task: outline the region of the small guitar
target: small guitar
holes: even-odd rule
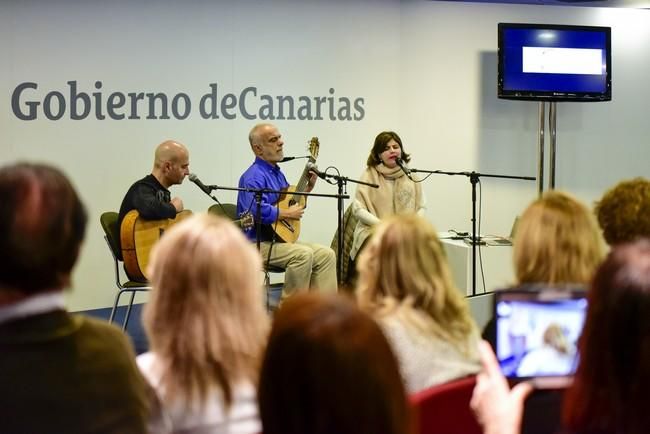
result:
[[[130,280],[142,282],[149,281],[146,272],[151,250],[154,245],[171,226],[187,218],[192,215],[191,211],[185,210],[178,213],[174,219],[147,220],[140,217],[137,210],[133,210],[126,214],[123,220],[120,231],[120,237],[125,270]],[[248,213],[243,215],[239,220],[233,222],[244,228],[249,228],[253,226],[253,219],[252,214]]]
[[[239,219],[237,219],[233,220],[233,223],[238,226],[244,230],[247,230],[253,227],[254,227],[254,221],[252,213],[249,211],[245,211],[247,212],[242,213]]]
[[[309,163],[314,164],[318,155],[320,145],[317,137],[313,137],[309,143],[309,150],[310,154],[309,161],[306,165],[299,181],[297,185],[288,187],[287,192],[280,196],[278,203],[279,209],[286,209],[296,204],[306,206],[306,196],[290,194],[294,192],[305,192],[307,188],[310,176],[309,171]],[[294,243],[298,238],[300,233],[301,221],[293,219],[281,219],[272,225],[274,231],[278,238],[287,243]]]

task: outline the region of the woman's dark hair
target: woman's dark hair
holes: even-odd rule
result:
[[[84,237],[87,220],[86,211],[73,186],[61,171],[53,167],[41,164],[18,163],[0,168],[0,285],[12,288],[28,293],[54,289],[60,289],[69,285],[69,276],[78,256],[80,245]]]
[[[392,140],[395,140],[401,148],[401,159],[408,163],[410,160],[410,155],[405,152],[401,139],[398,134],[392,131],[386,131],[379,133],[375,139],[374,143],[367,161],[367,166],[372,167],[381,163],[380,154],[384,152],[388,143]]]
[[[588,297],[588,310],[582,335],[579,342],[580,360],[572,387],[568,390],[565,399],[564,418],[566,427],[572,432],[589,433],[618,433],[635,434],[646,433],[650,424],[650,414],[647,397],[650,386],[650,240],[643,239],[636,242],[614,248],[596,272]]]
[[[396,359],[378,325],[349,300],[339,295],[321,295],[312,293],[293,296],[276,313],[262,368],[258,396],[264,434],[410,434],[410,413]]]

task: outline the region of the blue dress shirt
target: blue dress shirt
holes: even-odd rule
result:
[[[286,189],[289,185],[284,175],[278,166],[269,163],[256,156],[255,162],[241,175],[239,182],[239,188],[267,189],[277,191]],[[276,205],[280,195],[276,193],[263,193],[261,203],[261,221],[262,225],[273,225],[278,219],[279,210]],[[238,192],[237,211],[239,216],[248,211],[256,218],[257,212],[254,192]],[[252,228],[245,230],[246,236],[252,241],[256,241],[256,231],[254,225]],[[261,241],[270,241],[269,231],[263,231],[260,237]]]

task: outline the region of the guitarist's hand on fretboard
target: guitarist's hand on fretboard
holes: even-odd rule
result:
[[[295,204],[285,209],[279,208],[279,219],[292,219],[297,220],[301,219],[304,213],[304,206],[297,204]]]
[[[318,178],[317,174],[314,172],[310,171],[310,176],[306,190],[306,192],[311,192],[313,189]]]

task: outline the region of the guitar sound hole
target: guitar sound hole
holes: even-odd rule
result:
[[[163,228],[159,228],[159,237],[162,237],[163,233],[164,235],[164,230]]]

